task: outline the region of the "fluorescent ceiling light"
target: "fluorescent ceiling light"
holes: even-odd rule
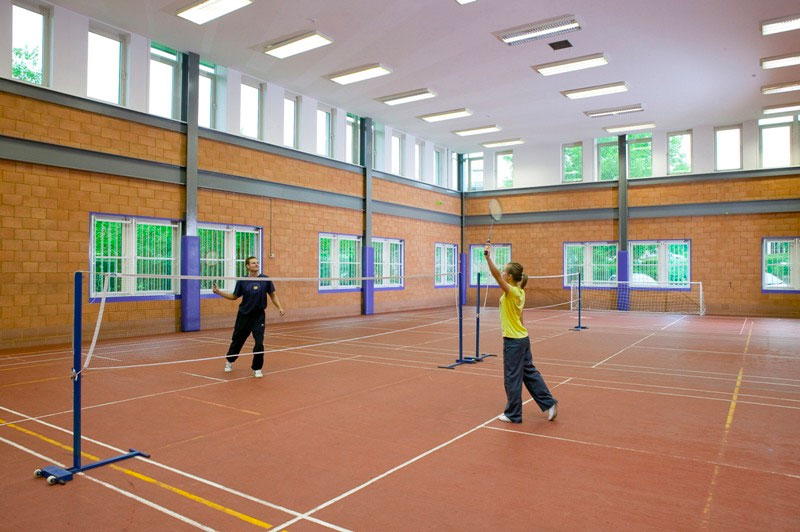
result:
[[[602,53],[579,57],[563,61],[547,63],[533,66],[531,67],[545,77],[546,76],[568,72],[595,67],[600,66],[607,65],[608,61]]]
[[[473,112],[465,108],[461,108],[447,111],[429,114],[418,116],[418,118],[428,122],[436,122],[458,118],[471,116]]]
[[[372,64],[345,71],[339,72],[328,76],[328,79],[337,83],[344,85],[369,79],[389,74],[391,70],[383,65],[377,64]]]
[[[635,104],[616,108],[603,109],[591,111],[587,111],[583,113],[590,117],[595,118],[600,117],[611,116],[628,113],[644,111],[641,104]]]
[[[761,23],[762,35],[769,35],[782,32],[800,29],[800,14],[785,17],[766,21]]]
[[[547,38],[553,36],[576,31],[581,28],[579,23],[573,15],[566,15],[561,17],[524,25],[493,33],[502,42],[511,46],[539,39]]]
[[[281,59],[298,54],[333,43],[331,39],[317,32],[311,32],[290,39],[268,45],[264,50],[264,53],[272,56]]]
[[[225,15],[253,3],[251,0],[203,0],[196,2],[190,6],[178,11],[177,16],[178,16],[200,25]]]
[[[475,1],[477,0],[456,0],[457,3],[461,5],[467,4]]]
[[[506,140],[484,143],[481,145],[487,148],[495,148],[516,145],[522,144],[525,142],[521,139],[510,139]]]
[[[763,108],[763,114],[774,114],[786,112],[790,112],[800,110],[800,102],[796,102],[798,103],[793,103],[771,106]]]
[[[758,123],[759,126],[765,125],[769,125],[787,123],[791,123],[794,119],[794,115],[787,115],[785,116],[774,117],[759,119]]]
[[[761,65],[762,69],[766,69],[779,68],[789,66],[800,65],[800,51],[795,53],[779,56],[775,56],[761,59]]]
[[[608,133],[617,133],[629,131],[634,131],[647,129],[651,129],[655,128],[655,123],[641,123],[639,124],[634,124],[623,126],[616,126],[604,128]]]
[[[627,91],[628,89],[624,82],[618,82],[614,83],[564,91],[560,91],[564,96],[570,99],[577,99],[604,95]]]
[[[792,82],[784,83],[773,85],[766,86],[762,86],[761,90],[763,95],[775,94],[796,91],[800,90],[800,81],[794,81]]]
[[[495,125],[490,126],[484,126],[465,130],[453,131],[454,134],[461,136],[469,136],[499,131],[502,129]]]
[[[392,106],[432,98],[436,96],[436,93],[428,89],[416,89],[418,90],[409,91],[379,98],[378,100],[388,105]]]

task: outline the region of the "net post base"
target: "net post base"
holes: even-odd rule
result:
[[[95,462],[85,466],[67,469],[56,466],[48,466],[41,469],[37,469],[34,473],[36,477],[42,477],[47,479],[48,484],[52,485],[57,484],[65,484],[73,479],[75,474],[123,460],[139,456],[149,458],[149,454],[133,449],[128,449],[131,452],[108,459]]]
[[[443,366],[438,366],[439,368],[446,369],[452,369],[460,365],[465,364],[472,364],[482,362],[485,358],[497,356],[493,354],[482,354],[474,357],[465,357],[454,360],[456,361],[452,364]]]
[[[585,329],[588,329],[588,326],[578,325],[572,328],[571,329],[571,330],[578,331]]]

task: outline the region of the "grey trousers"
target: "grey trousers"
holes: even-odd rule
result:
[[[545,411],[557,403],[551,394],[542,376],[533,364],[529,337],[517,339],[504,337],[503,344],[504,384],[507,397],[507,402],[504,413],[513,422],[518,423],[522,421],[522,386],[523,383],[541,410]]]

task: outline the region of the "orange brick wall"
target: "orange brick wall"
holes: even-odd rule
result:
[[[0,134],[23,139],[160,162],[176,165],[185,165],[185,134],[127,121],[24,97],[0,91]]]
[[[633,207],[640,206],[741,201],[746,201],[800,197],[800,175],[789,177],[764,177],[745,179],[700,181],[693,183],[638,185],[629,188],[629,206]]]
[[[617,206],[617,188],[610,188],[579,190],[573,189],[561,191],[515,195],[506,195],[499,197],[504,213],[520,213],[599,208],[613,208]],[[465,214],[469,216],[487,215],[490,197],[467,198],[465,209]]]
[[[422,190],[413,186],[401,184],[378,178],[373,178],[373,200],[387,202],[451,214],[461,215],[460,197],[452,196],[431,191]]]
[[[362,174],[293,159],[206,139],[200,139],[198,146],[198,168],[200,169],[241,176],[268,181],[363,197],[364,179]]]

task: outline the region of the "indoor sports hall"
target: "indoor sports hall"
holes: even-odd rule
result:
[[[800,508],[800,5],[790,0],[672,1],[412,0],[150,0],[146,2],[0,0],[0,364],[0,530],[259,530],[319,531],[468,530],[798,530]]]

